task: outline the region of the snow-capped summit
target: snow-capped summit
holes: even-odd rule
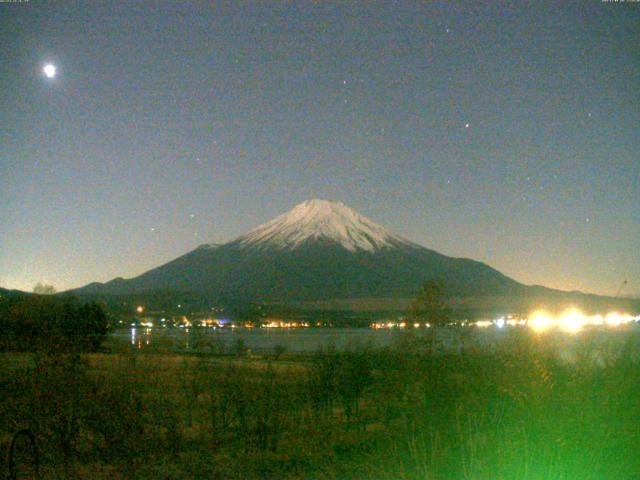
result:
[[[258,227],[246,234],[236,239],[233,243],[243,247],[248,247],[260,249],[272,248],[287,249],[294,249],[307,242],[318,240],[338,243],[349,251],[365,250],[371,252],[384,248],[402,245],[410,245],[412,243],[393,234],[342,203],[316,199],[312,199],[296,205],[293,209]]]

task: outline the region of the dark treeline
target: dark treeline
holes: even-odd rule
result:
[[[96,351],[100,346],[106,337],[108,329],[107,317],[103,309],[95,303],[82,304],[72,298],[35,295],[5,295],[0,296],[0,350],[30,351],[47,350],[74,351]]]

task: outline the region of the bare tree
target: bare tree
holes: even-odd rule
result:
[[[450,310],[445,298],[444,291],[444,286],[438,282],[431,280],[422,284],[421,288],[416,297],[410,304],[406,315],[408,323],[419,322],[427,323],[431,327],[432,350],[435,345],[436,333],[439,328],[445,326],[449,323],[450,314]]]

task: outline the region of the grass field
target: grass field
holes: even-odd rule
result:
[[[582,357],[573,363],[564,362],[546,348],[544,338],[517,331],[500,352],[467,351],[433,354],[423,347],[424,339],[410,336],[394,348],[382,350],[323,351],[306,357],[184,356],[157,353],[49,354],[2,353],[0,372],[0,451],[2,455],[2,479],[7,472],[7,453],[12,433],[26,427],[35,434],[39,447],[42,478],[131,478],[135,479],[252,478],[553,480],[558,479],[640,479],[640,366],[636,360],[636,338],[623,330],[607,333],[617,337],[617,350],[604,358],[594,352],[593,332],[581,332]],[[27,446],[18,445],[17,463],[27,473],[32,462]]]

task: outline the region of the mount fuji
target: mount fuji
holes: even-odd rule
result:
[[[308,303],[317,305],[323,302],[365,302],[396,301],[413,297],[422,282],[435,279],[444,283],[448,296],[459,299],[497,299],[548,296],[587,295],[553,290],[535,286],[525,286],[483,263],[469,259],[449,257],[409,241],[366,218],[342,203],[316,199],[301,203],[289,211],[227,243],[203,245],[176,259],[131,279],[118,278],[106,283],[93,283],[72,292],[79,295],[108,296],[133,296],[167,294],[203,298],[210,303],[223,302]]]

